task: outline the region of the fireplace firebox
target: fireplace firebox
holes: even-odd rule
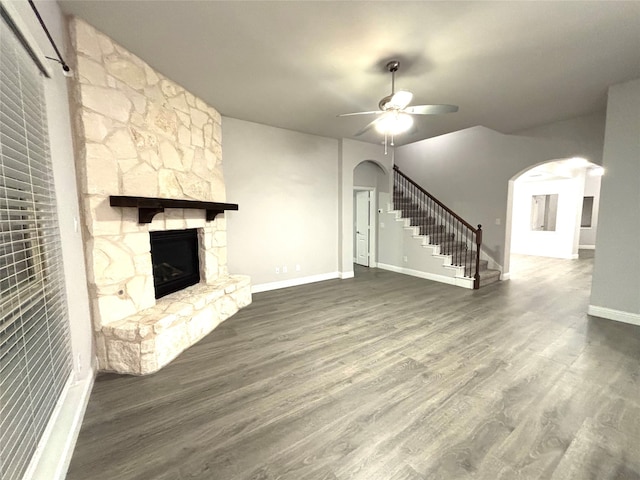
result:
[[[154,285],[156,299],[198,283],[200,279],[198,252],[198,240],[196,228],[187,230],[150,232]]]

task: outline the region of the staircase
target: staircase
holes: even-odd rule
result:
[[[430,252],[425,250],[425,256],[430,254],[449,257],[451,267],[459,267],[459,275],[469,279],[473,279],[473,288],[476,289],[499,281],[501,272],[497,270],[488,268],[488,261],[480,258],[480,250],[482,239],[482,230],[479,224],[477,229],[464,220],[400,171],[397,166],[394,166],[394,176],[393,209],[396,213],[396,219],[405,222],[405,226],[413,229],[413,237],[425,247],[430,247]]]

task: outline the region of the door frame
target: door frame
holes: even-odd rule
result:
[[[354,186],[352,196],[353,205],[352,212],[353,212],[352,225],[356,220],[355,192],[360,191],[369,191],[369,251],[369,267],[373,268],[377,267],[377,244],[376,239],[377,230],[376,228],[378,220],[377,199],[377,187]],[[352,244],[356,239],[356,230],[354,227],[352,235]],[[356,253],[354,250],[354,259]]]

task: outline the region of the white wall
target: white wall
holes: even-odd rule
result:
[[[64,394],[55,417],[49,427],[49,440],[43,446],[42,455],[36,469],[35,478],[59,478],[65,474],[94,375],[94,357],[82,238],[77,228],[79,214],[66,79],[60,66],[52,61],[44,60],[52,77],[44,80],[50,148],[58,209],[73,359],[74,359],[73,384]],[[53,56],[53,51],[28,2],[3,2],[4,7],[15,15],[14,19],[25,35],[43,55]],[[56,43],[64,50],[66,43],[66,23],[56,2],[38,2],[37,6]]]
[[[599,208],[601,181],[601,176],[589,176],[588,174],[585,178],[584,192],[584,196],[590,196],[594,197],[592,215],[592,222],[590,227],[581,227],[579,241],[580,248],[595,248],[597,230],[598,226]]]
[[[338,277],[338,140],[315,136],[230,118],[223,116],[223,154],[227,201],[239,204],[239,211],[225,213],[227,221],[228,266],[230,273],[250,274],[255,292],[314,280]]]
[[[371,161],[365,161],[357,165],[354,171],[354,178],[353,182],[354,186],[358,186],[375,188],[379,192],[389,192],[390,186],[386,172],[377,164]]]
[[[353,277],[353,202],[354,170],[361,162],[368,161],[376,163],[385,173],[384,181],[388,182],[387,190],[389,192],[392,179],[392,154],[385,155],[383,147],[379,145],[366,143],[348,139],[341,139],[339,153],[339,203],[340,207],[338,240],[339,268],[341,278]]]
[[[579,224],[584,186],[584,170],[580,175],[569,179],[541,181],[526,181],[518,180],[514,182],[513,199],[513,212],[511,246],[511,252],[530,255],[563,258],[578,258],[578,244]],[[555,231],[535,231],[531,229],[532,196],[558,194],[558,202],[556,227]]]
[[[254,292],[332,278],[349,278],[353,276],[353,202],[354,170],[361,162],[372,161],[383,174],[376,179],[377,187],[389,192],[391,164],[391,155],[385,155],[382,146],[345,139],[339,140],[305,134],[231,118],[222,117],[224,172],[228,202],[239,204],[239,211],[226,213],[227,223],[228,266],[230,272],[251,275]],[[365,177],[372,173],[365,166]]]
[[[406,219],[396,217],[396,212],[390,211],[388,207],[392,204],[391,194],[383,192],[380,196],[380,205],[382,212],[378,218],[379,244],[378,267],[384,269],[454,285],[465,286],[471,289],[473,281],[455,277],[459,274],[462,275],[463,269],[444,264],[449,262],[448,258],[435,252],[439,252],[439,246],[425,245],[425,237],[415,237],[415,228],[405,226]]]
[[[606,115],[606,110],[566,120],[559,121],[515,132],[516,135],[557,140],[565,140],[573,142],[576,146],[575,155],[586,159],[593,163],[601,165],[603,152]],[[600,177],[593,177],[587,176],[585,180],[585,196],[594,196],[593,222],[591,228],[582,228],[580,232],[579,245],[585,248],[594,248],[597,229],[597,221],[599,206]]]
[[[601,166],[604,141],[604,135],[606,115],[605,110],[588,115],[546,124],[513,133],[514,135],[573,142],[575,146],[575,156],[581,157]]]
[[[396,163],[402,171],[461,216],[471,224],[483,224],[483,250],[500,265],[504,267],[503,273],[508,273],[508,255],[505,260],[505,226],[507,215],[508,187],[510,179],[530,167],[549,160],[572,157],[578,150],[574,142],[565,140],[505,135],[482,126],[478,126],[399,147],[396,152]]]
[[[605,174],[602,178],[600,201],[599,224],[596,242],[597,253],[595,259],[589,313],[595,315],[640,325],[640,137],[640,79],[609,87],[603,159]]]

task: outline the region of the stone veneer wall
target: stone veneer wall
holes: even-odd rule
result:
[[[140,346],[123,346],[119,343],[109,342],[108,333],[113,331],[112,325],[133,322],[149,309],[166,311],[168,304],[158,308],[156,303],[173,301],[154,298],[149,231],[197,228],[199,232],[201,271],[201,283],[208,285],[223,285],[219,279],[227,278],[225,218],[220,214],[213,222],[206,222],[203,210],[170,209],[156,215],[150,225],[139,225],[135,208],[114,208],[109,205],[109,194],[224,202],[226,198],[222,171],[221,116],[215,109],[154,70],[144,62],[80,19],[72,18],[69,25],[75,58],[71,59],[73,71],[71,102],[74,124],[77,170],[83,220],[82,224],[99,369],[141,373],[139,364]],[[244,290],[242,295],[235,294],[236,309],[251,301]],[[227,316],[235,311],[227,304],[224,309]],[[216,318],[210,321],[212,329],[222,320]]]

